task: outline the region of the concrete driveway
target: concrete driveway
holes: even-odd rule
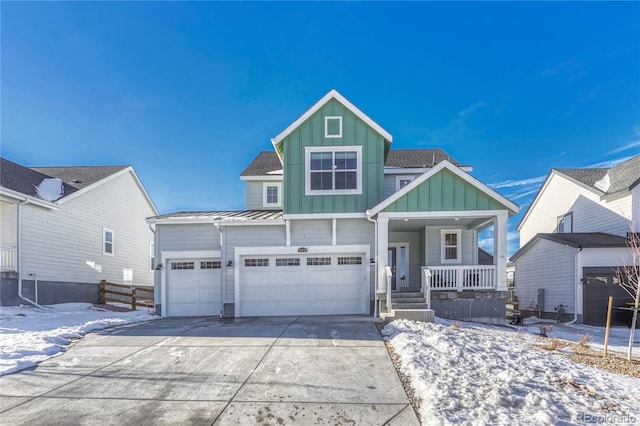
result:
[[[75,344],[65,353],[40,364],[37,369],[0,378],[0,424],[150,424],[236,425],[255,424],[319,424],[414,425],[418,422],[371,317],[355,316],[327,316],[323,317],[283,317],[230,319],[172,318],[113,328],[89,334]]]

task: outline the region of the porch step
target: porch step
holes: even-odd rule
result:
[[[423,302],[411,303],[397,303],[393,302],[392,305],[392,309],[395,310],[403,310],[407,309],[411,310],[418,309],[428,309],[426,302],[422,301]]]
[[[392,294],[391,292],[392,299],[395,298],[401,298],[424,297],[423,293],[421,292],[393,292]]]
[[[423,297],[392,297],[391,299],[391,303],[393,304],[400,303],[425,303],[425,298]]]
[[[393,309],[394,319],[405,319],[414,321],[429,322],[433,323],[435,319],[435,312],[430,309]]]

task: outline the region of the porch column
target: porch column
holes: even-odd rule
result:
[[[496,283],[498,291],[507,291],[507,275],[506,271],[507,261],[507,222],[508,214],[506,211],[498,214],[493,221],[494,225],[494,263],[496,267]]]
[[[388,225],[389,219],[385,217],[378,217],[377,222],[377,228],[378,242],[376,264],[378,274],[377,293],[386,293],[386,274],[385,267],[387,266],[388,246]]]

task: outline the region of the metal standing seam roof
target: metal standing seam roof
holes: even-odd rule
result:
[[[384,165],[388,167],[407,168],[425,168],[432,167],[444,160],[447,160],[456,166],[461,167],[458,162],[441,149],[438,148],[434,149],[404,149],[390,150]],[[258,155],[247,167],[241,174],[241,176],[264,176],[274,172],[282,170],[283,167],[275,151],[262,151]]]
[[[243,211],[208,211],[186,212],[179,212],[155,216],[148,219],[150,220],[165,221],[177,220],[208,220],[226,222],[254,220],[282,220],[283,212],[280,210],[269,211],[263,210],[247,210]]]

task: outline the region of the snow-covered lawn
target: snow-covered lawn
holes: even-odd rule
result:
[[[113,326],[155,319],[159,317],[148,312],[142,311],[114,312],[94,307],[88,303],[69,303],[48,306],[46,310],[30,307],[0,307],[0,376],[32,367],[39,362],[64,351],[73,339],[81,338],[88,332]]]
[[[478,425],[547,424],[573,424],[592,423],[594,419],[613,421],[619,424],[640,422],[640,379],[615,374],[583,364],[575,363],[560,353],[547,351],[532,346],[541,344],[540,339],[526,331],[520,332],[506,328],[467,323],[458,328],[443,320],[438,320],[436,324],[399,320],[385,326],[383,333],[400,358],[403,373],[408,376],[417,398],[421,400],[419,412],[423,424],[474,424]]]

